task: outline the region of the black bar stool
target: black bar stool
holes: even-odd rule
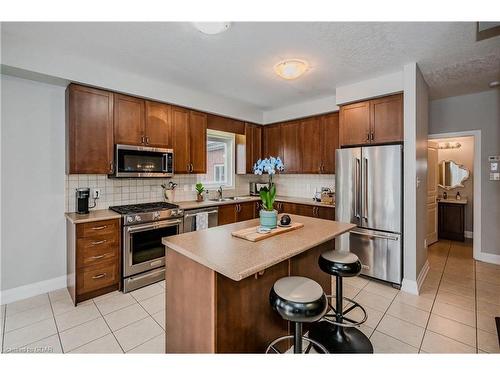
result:
[[[309,353],[312,345],[318,353],[329,353],[321,343],[304,336],[302,330],[302,324],[305,323],[315,322],[323,317],[327,310],[328,305],[326,297],[321,286],[316,282],[308,278],[296,276],[291,276],[279,279],[274,284],[270,292],[270,303],[273,309],[279,313],[283,319],[294,322],[294,335],[283,336],[273,341],[266,349],[266,353],[283,353],[275,346],[282,341],[293,339],[294,347],[294,353],[299,354],[303,352],[302,339],[309,343],[305,353]]]
[[[357,256],[350,252],[329,251],[320,255],[318,263],[321,270],[336,277],[336,301],[335,308],[329,304],[330,308],[333,310],[333,314],[327,313],[322,320],[313,324],[309,331],[309,338],[320,343],[331,353],[373,353],[373,347],[368,337],[361,332],[357,327],[366,321],[367,315],[365,309],[355,301],[349,298],[343,296],[343,290],[342,283],[343,277],[353,277],[359,275],[361,271],[361,264]],[[363,317],[359,322],[344,316],[356,308],[362,309]],[[345,310],[343,308],[343,301],[345,300],[353,304]],[[331,300],[334,296],[326,296]]]

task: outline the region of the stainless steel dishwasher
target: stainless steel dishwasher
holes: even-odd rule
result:
[[[207,208],[187,210],[184,211],[184,233],[194,231],[196,231],[196,215],[199,213],[208,213],[208,228],[214,227],[218,225],[218,207],[209,207]]]

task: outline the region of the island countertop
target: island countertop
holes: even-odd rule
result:
[[[233,231],[259,225],[259,219],[255,219],[167,237],[163,238],[162,243],[169,248],[200,264],[221,274],[235,281],[239,281],[245,278],[268,268],[280,262],[328,241],[354,228],[354,224],[345,223],[296,215],[290,215],[293,222],[303,223],[305,227],[275,236],[257,242],[253,242],[231,236]]]

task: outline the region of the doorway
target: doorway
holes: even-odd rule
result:
[[[472,244],[474,259],[483,260],[481,256],[481,204],[480,200],[481,196],[480,141],[481,131],[470,131],[468,132],[446,133],[429,135],[428,148],[428,194],[427,207],[428,215],[427,244],[430,245],[440,241],[454,240],[460,242],[468,242]]]

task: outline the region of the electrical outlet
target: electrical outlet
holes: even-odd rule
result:
[[[101,196],[101,189],[95,188],[93,189],[92,190],[92,197],[95,199],[99,199]]]

